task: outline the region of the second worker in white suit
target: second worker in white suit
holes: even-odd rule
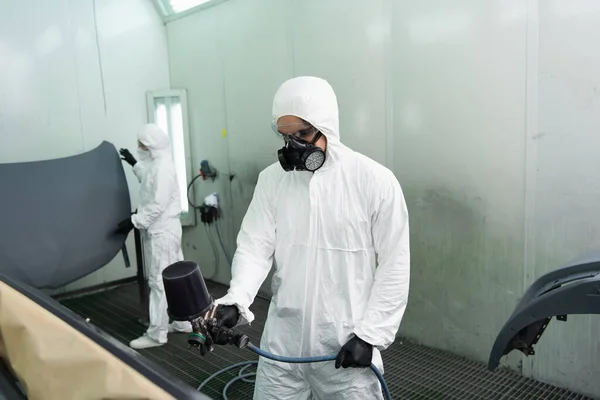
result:
[[[121,149],[122,158],[133,167],[133,171],[140,183],[138,211],[129,218],[119,224],[119,231],[128,232],[134,227],[140,230],[144,248],[144,256],[148,273],[148,283],[150,288],[149,305],[149,327],[142,336],[130,342],[131,347],[137,349],[160,346],[166,343],[168,332],[191,332],[190,322],[178,322],[168,323],[167,305],[162,278],[162,272],[167,266],[184,259],[181,247],[182,229],[180,220],[181,202],[175,167],[172,157],[170,137],[155,124],[145,124],[138,134],[138,162],[128,150]]]

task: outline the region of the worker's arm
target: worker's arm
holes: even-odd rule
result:
[[[156,173],[147,177],[142,184],[141,193],[152,193],[153,195],[151,200],[138,209],[137,213],[132,215],[131,219],[134,226],[138,229],[148,229],[166,209],[172,196],[173,190],[178,190],[172,186],[173,180],[168,170],[159,168]]]
[[[132,168],[134,174],[140,183],[142,182],[142,180],[144,169],[143,163],[139,162],[136,162],[134,166]]]
[[[410,267],[409,226],[408,213],[403,193],[399,183],[390,170],[388,174],[384,174],[375,181],[374,198],[373,204],[375,209],[372,221],[372,232],[378,263],[370,296],[363,318],[357,324],[355,331],[357,336],[380,350],[384,349],[393,343],[407,305],[409,290]]]
[[[240,313],[240,319],[239,324],[251,323],[255,317],[249,309],[260,287],[266,278],[272,266],[275,247],[275,221],[271,203],[273,190],[265,179],[264,171],[260,173],[253,197],[242,223],[237,239],[237,248],[232,263],[232,277],[227,295],[215,302],[223,306],[236,305]]]

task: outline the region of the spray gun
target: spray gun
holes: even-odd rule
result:
[[[216,309],[212,297],[209,293],[198,264],[191,261],[180,261],[169,266],[163,271],[162,276],[168,307],[168,315],[175,321],[190,321],[193,330],[188,339],[189,348],[197,348],[203,356],[208,352],[213,351],[215,339],[218,338],[219,344],[233,344],[240,348],[244,348],[249,345],[249,338],[244,333],[231,329],[219,326],[215,317]]]

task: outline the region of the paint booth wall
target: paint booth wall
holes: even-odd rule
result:
[[[231,0],[166,25],[172,86],[189,90],[194,169],[206,158],[223,174],[215,183],[201,183],[195,188],[198,200],[216,190],[221,196],[224,215],[222,228],[228,250],[233,253],[235,236],[250,200],[259,170],[276,160],[276,151],[281,145],[270,129],[272,96],[284,79],[310,73],[328,79],[338,94],[341,111],[341,138],[347,145],[392,168],[404,188],[411,218],[412,284],[408,309],[400,333],[425,344],[486,362],[494,340],[522,293],[535,278],[600,245],[600,159],[595,154],[600,145],[600,74],[600,51],[596,45],[600,35],[600,4],[594,0],[559,1],[463,0],[446,3],[430,0],[414,2],[383,0],[324,1]],[[600,397],[600,381],[594,377],[599,357],[597,338],[600,325],[597,317],[571,316],[567,324],[553,321],[537,347],[539,354],[527,360],[514,353],[504,362],[527,375]],[[200,261],[205,275],[227,284],[230,274],[223,255],[217,268],[205,228],[201,225],[184,232],[185,254]]]
[[[117,147],[136,148],[136,132],[146,120],[146,90],[169,88],[169,79],[165,28],[152,3],[147,0],[96,0],[75,1],[61,0],[21,0],[5,5],[0,15],[0,157],[1,163],[49,159],[67,156],[91,150],[105,140],[112,142]],[[126,270],[121,253],[109,265],[59,291],[78,289],[135,275],[135,264]],[[137,202],[137,182],[130,169],[125,165],[134,207]],[[128,248],[131,262],[135,263],[133,235],[129,235]],[[30,245],[35,252],[35,242]]]

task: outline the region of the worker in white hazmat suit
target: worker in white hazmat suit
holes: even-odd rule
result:
[[[158,346],[167,343],[167,332],[191,332],[191,323],[176,321],[169,325],[169,318],[167,312],[167,305],[162,278],[162,272],[167,266],[184,259],[181,247],[182,231],[180,219],[181,208],[180,195],[174,163],[172,158],[170,137],[155,124],[147,124],[138,132],[138,153],[139,163],[127,149],[120,149],[121,158],[133,166],[133,171],[140,183],[139,201],[138,210],[128,219],[119,224],[119,232],[126,233],[135,227],[140,230],[144,248],[144,257],[147,269],[150,290],[149,299],[149,326],[144,335],[130,342],[131,348],[140,349]]]
[[[372,361],[383,372],[381,352],[393,343],[407,305],[410,271],[409,228],[407,208],[400,184],[389,169],[343,145],[340,141],[337,98],[327,81],[313,77],[298,77],[285,82],[276,93],[273,105],[273,128],[286,143],[279,153],[279,162],[268,167],[260,173],[253,197],[242,224],[232,265],[232,277],[228,293],[217,301],[217,324],[230,327],[251,322],[255,318],[249,308],[275,261],[272,289],[273,294],[261,343],[263,349],[278,355],[300,357],[339,354],[335,363],[289,364],[260,359],[253,399],[346,399],[359,400],[383,398],[381,385],[369,367]]]

